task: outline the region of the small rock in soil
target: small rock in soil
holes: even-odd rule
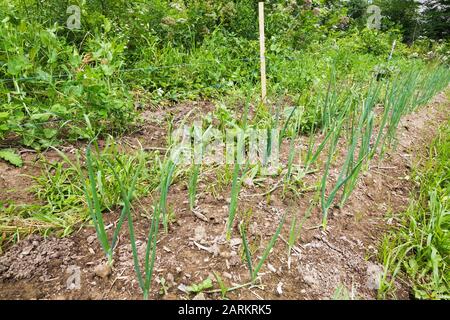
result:
[[[303,278],[304,282],[310,286],[314,286],[317,285],[317,280],[313,277],[309,275],[305,275],[307,276],[303,276]]]
[[[95,236],[97,235],[92,235],[88,237],[87,240],[88,243],[91,244],[95,241],[97,237]]]
[[[180,284],[177,288],[181,291],[185,293],[188,293],[187,286],[183,284]]]
[[[239,256],[235,255],[233,255],[230,259],[229,261],[231,266],[236,266],[240,264],[241,260]]]
[[[174,279],[174,277],[172,273],[168,273],[166,276],[167,281],[170,285],[174,285],[175,284]]]
[[[277,271],[275,267],[269,263],[267,265],[268,268],[271,272],[276,273]]]
[[[26,247],[22,250],[21,254],[25,256],[25,255],[29,255],[30,253],[33,249],[33,245],[30,245]]]
[[[279,282],[277,286],[277,289],[276,290],[278,294],[279,295],[281,296],[283,292],[282,289],[283,283],[281,282]]]
[[[104,279],[110,276],[112,271],[111,267],[110,265],[106,263],[101,263],[103,264],[97,265],[94,269],[95,276],[96,275]]]
[[[195,228],[194,233],[194,241],[201,241],[201,240],[206,238],[206,231],[204,227],[203,226],[199,226]]]
[[[242,243],[242,239],[240,238],[234,238],[230,240],[230,246],[233,247],[240,245]]]

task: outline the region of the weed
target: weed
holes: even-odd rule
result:
[[[450,149],[450,124],[446,124],[441,130],[439,135],[430,148],[429,157],[424,166],[417,168],[415,174],[420,185],[417,197],[411,200],[407,210],[397,217],[400,222],[399,227],[393,230],[385,237],[380,250],[380,256],[385,268],[379,292],[380,298],[395,293],[394,281],[399,277],[406,276],[412,284],[413,293],[416,298],[423,299],[448,299],[450,294],[448,253],[450,249],[450,203],[449,199],[450,189],[450,173],[449,169]]]

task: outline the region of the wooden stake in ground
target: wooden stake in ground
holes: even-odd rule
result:
[[[267,93],[266,88],[266,72],[265,49],[265,43],[264,20],[264,2],[259,2],[259,23],[260,45],[260,58],[261,80],[261,93],[262,103],[266,103],[266,97]]]
[[[394,40],[392,46],[390,54],[388,58],[388,60],[389,62],[392,58],[396,45],[396,40]]]

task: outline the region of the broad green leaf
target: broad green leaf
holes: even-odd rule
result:
[[[0,120],[5,120],[9,117],[9,113],[7,112],[0,112]]]
[[[186,290],[192,293],[199,293],[205,290],[209,289],[213,287],[212,282],[213,281],[209,278],[205,279],[205,280],[198,284],[194,284],[190,286],[187,287]]]
[[[60,104],[55,104],[51,107],[50,111],[53,113],[58,114],[63,114],[67,112],[67,108],[64,106]]]
[[[30,118],[31,120],[48,121],[49,117],[50,119],[51,114],[47,113],[35,113],[37,114],[32,114]]]
[[[0,150],[0,158],[18,167],[22,167],[23,163],[21,156],[11,149],[4,149]]]
[[[27,57],[23,55],[18,55],[18,56],[11,58],[7,65],[8,65],[8,73],[12,75],[17,75],[21,73],[24,70],[30,67],[31,65]]]
[[[58,131],[55,129],[51,129],[47,128],[43,130],[44,135],[47,139],[51,139],[52,138],[56,135]]]

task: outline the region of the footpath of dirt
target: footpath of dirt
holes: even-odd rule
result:
[[[282,235],[260,272],[261,284],[229,292],[227,296],[233,299],[331,299],[337,288],[343,286],[357,299],[376,299],[377,278],[383,267],[377,263],[377,248],[384,232],[395,224],[395,219],[389,219],[389,213],[402,211],[407,204],[410,194],[415,187],[409,176],[417,153],[425,152],[440,123],[449,118],[450,101],[441,93],[427,106],[403,119],[399,128],[397,150],[387,153],[381,161],[373,161],[344,208],[331,210],[327,232],[319,230],[320,212],[314,208],[311,218],[304,225],[300,240],[288,259],[286,241],[289,233],[290,217],[283,228]],[[103,277],[96,267],[105,260],[93,228],[86,226],[69,237],[59,238],[32,235],[9,248],[0,258],[0,299],[141,299],[141,293],[134,273],[132,255],[126,227],[118,243],[112,273]],[[218,289],[213,272],[220,274],[225,283],[230,287],[248,282],[248,270],[242,257],[242,243],[235,228],[232,240],[228,242],[224,237],[225,223],[228,215],[229,189],[223,191],[223,196],[215,197],[200,186],[197,212],[201,215],[195,215],[188,209],[186,185],[179,183],[172,187],[168,201],[174,212],[176,219],[167,234],[160,233],[151,299],[189,299],[193,297],[183,292],[183,286],[201,282],[209,276]],[[244,185],[239,202],[240,213],[251,208],[252,214],[249,235],[250,243],[264,247],[274,233],[278,223],[284,213],[295,214],[300,221],[305,216],[312,193],[300,198],[282,198],[280,189],[275,191],[268,202],[262,188]],[[0,163],[0,189],[5,190],[20,190],[16,192],[2,192],[0,199],[17,201],[32,197],[26,190],[32,180],[19,174],[36,172],[31,155],[26,155],[26,167],[19,169]],[[139,254],[144,255],[149,222],[137,212],[135,216],[135,229]],[[408,299],[408,285],[400,281],[397,285],[397,298]],[[204,293],[195,298],[220,299],[219,293]],[[118,212],[107,216],[108,223],[116,224]],[[330,179],[336,179],[339,173],[336,167],[330,173]],[[255,255],[257,259],[262,253],[261,248]],[[314,175],[308,179],[318,179]]]

